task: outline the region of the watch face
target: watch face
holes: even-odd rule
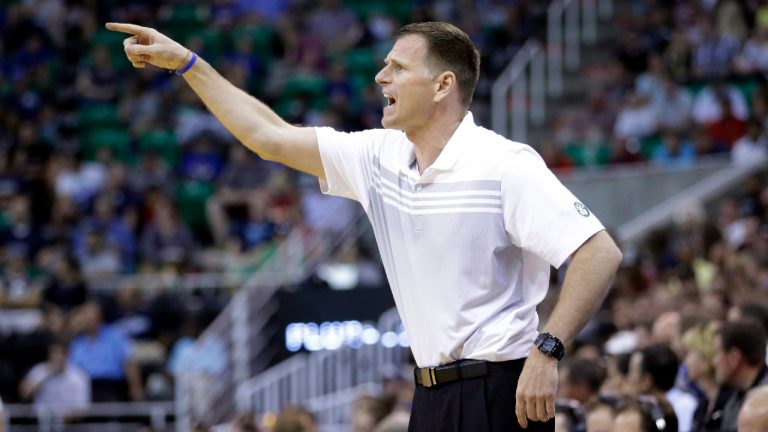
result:
[[[546,351],[549,352],[554,352],[554,351],[556,347],[556,341],[550,338],[546,338],[542,341],[541,346],[541,348]]]

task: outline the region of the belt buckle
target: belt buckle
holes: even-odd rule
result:
[[[419,371],[422,383],[421,382],[422,386],[429,388],[437,384],[435,376],[435,368],[420,368]]]

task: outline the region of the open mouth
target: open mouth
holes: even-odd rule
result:
[[[390,96],[385,94],[384,97],[385,97],[385,101],[386,103],[385,108],[389,108],[393,107],[396,103],[396,99]]]

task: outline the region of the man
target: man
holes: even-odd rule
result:
[[[641,349],[631,355],[629,369],[629,380],[638,394],[648,394],[654,396],[661,405],[670,404],[673,409],[670,416],[665,420],[670,430],[692,431],[693,415],[698,405],[696,398],[690,394],[679,390],[674,387],[680,363],[677,357],[669,346],[658,344]]]
[[[138,364],[130,357],[132,345],[131,340],[114,326],[104,323],[101,306],[98,302],[91,300],[82,305],[72,318],[71,323],[74,332],[79,335],[70,344],[69,361],[87,373],[91,380],[92,390],[92,398],[94,402],[117,402],[131,400],[137,401],[143,399],[143,387]]]
[[[764,431],[768,422],[768,386],[764,385],[756,388],[749,392],[745,401],[739,412],[738,419],[738,430],[741,432],[759,432]]]
[[[718,384],[732,388],[731,394],[727,398],[721,407],[717,405],[710,417],[721,416],[721,431],[737,431],[738,414],[746,394],[749,390],[759,386],[768,384],[768,368],[765,363],[767,334],[760,324],[753,320],[743,319],[724,323],[715,338],[715,349],[713,361],[715,368],[715,379]]]
[[[91,391],[90,382],[87,374],[67,360],[68,347],[64,341],[53,341],[48,348],[48,357],[47,361],[34,366],[22,381],[20,388],[20,394],[23,399],[33,399],[36,406],[46,409],[55,414],[64,416],[72,413],[80,409],[86,408],[91,401]]]
[[[581,405],[585,404],[594,397],[598,395],[606,376],[604,368],[596,361],[583,358],[575,358],[566,362],[561,366],[560,375],[560,392],[561,398],[575,400]]]
[[[676,428],[670,428],[665,422],[663,409],[652,396],[641,396],[637,398],[630,398],[622,403],[617,409],[617,413],[612,430],[614,432],[665,432],[677,430]]]
[[[133,35],[124,41],[126,55],[136,68],[152,65],[177,71],[230,132],[258,155],[318,177],[325,192],[360,201],[372,222],[388,279],[418,365],[410,430],[439,430],[508,431],[531,426],[534,430],[553,430],[554,400],[557,383],[557,358],[602,302],[622,255],[597,219],[561,185],[530,147],[509,141],[474,124],[469,108],[479,72],[479,54],[465,33],[446,23],[422,23],[403,26],[376,79],[388,103],[383,112],[383,129],[347,134],[324,128],[295,127],[285,122],[260,102],[230,84],[205,61],[155,30],[129,24],[109,24],[107,28]],[[573,255],[558,304],[538,340],[536,306],[545,297],[551,264],[557,267]]]

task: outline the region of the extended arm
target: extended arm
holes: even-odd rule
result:
[[[311,128],[294,126],[287,123],[260,101],[234,86],[217,72],[203,59],[199,58],[183,77],[208,108],[227,129],[242,143],[265,159],[271,160],[324,179],[315,131]],[[142,68],[148,64],[171,70],[178,70],[190,60],[190,51],[171,39],[153,29],[130,24],[109,23],[105,26],[111,30],[133,35],[124,41],[125,54],[135,67]]]
[[[548,321],[544,327],[544,331],[556,336],[565,344],[575,337],[600,306],[608,291],[613,277],[622,259],[622,254],[606,231],[600,231],[588,240],[576,251],[568,268],[558,301]],[[522,371],[516,393],[516,412],[519,422],[523,427],[527,427],[527,419],[542,421],[555,416],[554,399],[557,387],[557,361],[544,355],[537,348],[533,347]]]

